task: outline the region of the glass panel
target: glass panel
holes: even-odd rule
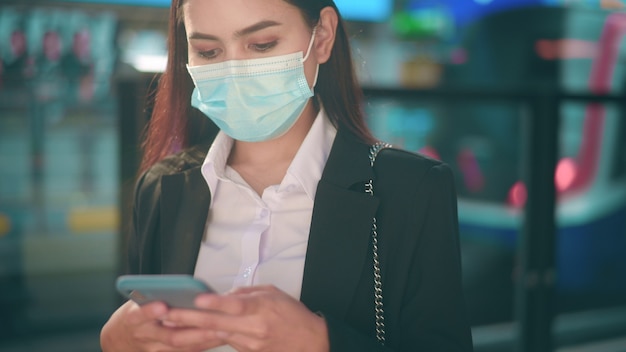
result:
[[[512,103],[455,102],[453,98],[438,100],[420,99],[417,91],[414,99],[388,98],[371,98],[368,103],[369,123],[376,137],[400,147],[444,161],[456,172],[459,200],[459,222],[462,248],[465,290],[471,319],[479,343],[501,339],[515,340],[515,325],[501,325],[514,322],[515,267],[517,259],[517,242],[523,220],[523,200],[516,204],[514,193],[522,178],[524,148],[532,139],[523,133],[528,109]],[[560,150],[555,175],[557,194],[556,219],[557,223],[555,309],[560,314],[555,321],[555,332],[560,336],[571,336],[572,333],[593,336],[593,327],[600,326],[608,332],[614,331],[620,325],[612,324],[614,312],[598,311],[604,308],[626,306],[626,258],[623,254],[626,247],[626,177],[614,177],[624,153],[624,122],[618,106],[609,104],[595,105],[577,101],[566,101],[561,106]]]
[[[390,99],[370,99],[368,106],[369,123],[376,137],[400,147],[441,160],[448,164],[455,172],[459,199],[459,219],[461,234],[466,296],[473,325],[495,324],[513,320],[513,270],[516,247],[516,236],[520,227],[522,214],[510,205],[507,199],[511,189],[521,178],[522,116],[519,104],[508,102],[483,103],[477,102],[459,102],[450,99],[433,101],[416,99],[412,100]]]
[[[626,282],[623,278],[626,271],[626,259],[623,254],[626,247],[626,179],[613,177],[624,145],[623,120],[616,106],[604,104],[587,104],[568,102],[564,104],[561,138],[561,158],[557,167],[555,179],[559,193],[559,205],[557,211],[558,231],[557,262],[557,308],[560,313],[618,305],[626,305]]]
[[[112,288],[118,263],[119,204],[117,107],[110,86],[115,60],[114,46],[116,21],[110,14],[89,14],[75,10],[62,10],[0,7],[0,36],[12,39],[0,42],[1,61],[0,82],[0,174],[0,312],[0,340],[68,330],[99,329],[120,299]]]

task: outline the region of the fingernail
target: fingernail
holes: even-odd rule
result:
[[[159,304],[152,306],[152,310],[155,315],[163,315],[167,313],[167,308],[163,305]]]
[[[195,305],[200,307],[209,306],[212,302],[212,296],[208,295],[199,295],[195,300]]]

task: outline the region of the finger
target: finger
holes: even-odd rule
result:
[[[235,295],[225,295],[203,294],[197,296],[194,302],[196,307],[200,309],[213,311],[216,312],[233,315],[242,315],[253,310],[253,303],[243,299],[239,296]]]
[[[140,325],[150,321],[156,321],[167,314],[169,308],[162,302],[153,302],[146,304],[142,306],[138,306],[135,302],[130,301],[125,304],[128,304],[130,312],[129,311],[127,322],[130,325]]]
[[[151,342],[144,345],[142,349],[144,351],[148,351],[171,352],[201,352],[207,349],[203,348],[205,347],[197,346],[183,347],[177,346],[173,346],[159,342]]]
[[[199,328],[197,327],[205,328],[210,327],[208,321],[210,321],[213,315],[225,315],[222,313],[213,311],[201,310],[179,309],[171,309],[166,316],[163,317],[166,326],[181,328],[187,327],[188,328]]]
[[[197,308],[208,310],[212,310],[228,314],[237,315],[245,314],[256,310],[258,303],[254,300],[239,300],[244,296],[269,296],[285,294],[273,285],[264,285],[258,286],[239,287],[234,289],[225,295],[205,294],[198,295],[194,302]]]
[[[271,284],[265,286],[243,287],[237,288],[225,295],[200,295],[196,297],[195,303],[197,307],[206,310],[211,310],[227,314],[234,315],[252,314],[255,313],[272,302],[278,302],[284,299],[291,300],[295,300],[291,297]]]
[[[135,336],[139,341],[143,341],[145,346],[150,347],[144,350],[152,351],[169,352],[186,352],[203,351],[224,344],[221,340],[214,337],[210,340],[198,336],[207,336],[206,332],[202,330],[193,328],[171,328],[155,325],[155,328],[143,329],[137,332]]]
[[[268,330],[258,316],[250,315],[232,315],[211,311],[200,311],[173,309],[168,314],[166,318],[168,322],[184,326],[201,328],[202,329],[229,334],[236,333],[243,334],[255,337],[263,337],[267,334]],[[219,337],[222,335],[214,335]]]
[[[201,345],[184,347],[180,346],[173,346],[165,344],[159,343],[154,343],[145,347],[146,352],[147,351],[172,352],[202,352],[218,346],[208,345],[210,347],[200,346]]]
[[[234,348],[238,351],[260,351],[264,350],[264,341],[245,335],[237,334],[222,334],[224,342]]]
[[[278,292],[279,290],[273,285],[260,285],[258,286],[243,286],[232,289],[234,290],[229,291],[227,295],[248,294],[264,292]]]
[[[171,333],[168,337],[167,343],[172,346],[179,347],[193,347],[201,350],[205,350],[226,344],[222,339],[218,337],[216,331],[207,329],[193,328],[185,328],[183,329],[178,329]]]

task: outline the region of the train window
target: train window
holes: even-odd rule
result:
[[[524,119],[519,105],[512,102],[456,102],[452,104],[444,104],[440,102],[375,99],[368,104],[369,123],[377,137],[399,147],[441,160],[448,164],[455,172],[459,197],[506,204],[509,191],[520,178],[521,160],[522,127]]]

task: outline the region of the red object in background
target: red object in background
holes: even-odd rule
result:
[[[570,189],[578,173],[578,168],[575,162],[572,158],[564,158],[559,161],[557,165],[554,179],[557,193],[562,193]],[[518,180],[510,189],[508,195],[508,204],[515,208],[521,208],[525,205],[527,198],[527,190],[524,182]]]
[[[90,61],[91,57],[90,35],[89,31],[85,29],[81,29],[81,30],[74,34],[72,46],[72,51],[75,56],[80,62],[84,64]]]
[[[562,39],[556,40],[540,39],[535,44],[535,50],[538,56],[545,60],[585,59],[592,59],[596,56],[597,50],[597,45],[595,42],[576,39]]]
[[[471,192],[475,193],[481,191],[484,187],[485,180],[482,171],[475,155],[471,149],[466,148],[461,151],[457,157],[457,163],[461,170],[463,176],[463,180],[466,188]]]
[[[613,13],[608,16],[598,45],[598,52],[593,64],[590,80],[590,91],[596,94],[605,94],[610,92],[612,78],[619,55],[619,46],[626,33],[626,13]],[[590,184],[598,169],[598,163],[601,146],[601,138],[604,127],[604,121],[606,113],[605,107],[599,104],[590,104],[586,113],[583,137],[578,157],[579,170],[573,182],[572,188],[577,189],[586,187]]]
[[[526,187],[524,183],[518,180],[511,188],[508,195],[508,200],[509,204],[515,208],[521,208],[525,205],[527,198],[527,191]]]
[[[18,58],[25,54],[26,52],[26,39],[25,34],[21,31],[14,31],[11,35],[11,40],[10,38],[11,46],[11,50],[14,57],[14,58]]]
[[[563,192],[567,190],[572,186],[578,172],[578,168],[575,161],[571,158],[562,158],[557,165],[555,175],[555,182],[556,188],[558,192]]]
[[[57,32],[49,31],[45,33],[43,40],[43,49],[46,59],[52,62],[58,62],[61,57],[61,41],[60,37]]]
[[[420,149],[418,152],[419,153],[426,156],[437,160],[441,160],[440,156],[436,149],[432,147],[427,145]]]
[[[453,64],[458,65],[465,64],[468,60],[468,54],[466,50],[462,48],[458,48],[454,50],[453,50],[450,55],[450,62]]]

